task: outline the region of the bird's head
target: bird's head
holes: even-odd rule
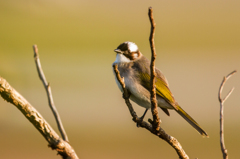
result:
[[[142,55],[139,50],[137,45],[135,43],[131,42],[127,42],[129,41],[125,42],[121,44],[117,47],[118,48],[114,50],[117,54],[116,62],[128,62],[133,61],[137,59]]]

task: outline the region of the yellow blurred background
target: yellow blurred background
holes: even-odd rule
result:
[[[92,159],[99,158],[116,159],[177,158],[175,151],[165,142],[141,128],[137,128],[133,121],[115,82],[111,66],[115,58],[114,49],[121,43],[125,41],[132,41],[136,43],[144,55],[150,58],[149,36],[150,25],[147,13],[149,5],[153,7],[154,18],[157,25],[155,39],[157,55],[157,67],[162,70],[170,83],[170,87],[176,99],[185,110],[208,132],[210,138],[202,138],[192,127],[173,111],[171,111],[171,118],[159,111],[163,129],[171,135],[178,139],[190,158],[221,158],[219,138],[219,104],[217,96],[219,86],[224,76],[234,70],[240,70],[240,0],[234,0],[223,1],[213,0],[192,1],[188,0],[134,0],[130,1],[124,0],[100,0],[79,1],[75,0],[20,0],[0,1],[0,75],[4,78],[32,104],[45,118],[57,132],[56,123],[48,106],[46,94],[36,70],[33,55],[32,44],[38,44],[41,63],[47,79],[51,84],[54,100],[60,114],[71,144],[81,159]],[[47,146],[47,142],[40,134],[13,105],[6,103],[1,97],[0,102],[0,158],[14,159],[19,158],[61,158]],[[230,158],[239,158],[240,126],[240,76],[239,72],[227,82],[223,92],[223,96],[234,86],[235,90],[225,103],[225,142]],[[145,109],[133,105],[139,116],[143,113]],[[152,117],[149,112],[146,117]]]

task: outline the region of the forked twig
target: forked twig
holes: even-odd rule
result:
[[[152,122],[154,129],[159,130],[160,128],[160,119],[158,115],[157,101],[156,97],[156,93],[155,78],[156,78],[155,65],[156,54],[154,41],[155,29],[156,24],[155,23],[153,16],[153,11],[151,7],[150,7],[148,12],[149,18],[151,25],[151,30],[149,39],[151,50],[152,55],[151,58],[150,70],[151,72],[150,84],[151,102],[151,109],[153,118],[153,122]]]
[[[2,97],[4,99],[17,107],[23,114],[35,127],[43,136],[47,141],[48,142],[50,147],[55,150],[61,155],[63,159],[78,159],[78,157],[74,150],[69,143],[63,140],[52,128],[36,109],[22,96],[13,88],[10,85],[6,80],[1,77],[0,78],[0,94]]]
[[[127,105],[131,115],[134,122],[138,124],[138,126],[144,128],[148,130],[153,134],[166,141],[169,145],[173,147],[177,153],[180,159],[189,159],[188,155],[186,153],[179,142],[173,137],[169,135],[160,127],[158,131],[150,124],[142,120],[138,117],[131,104],[129,99],[130,95],[128,91],[125,87],[124,79],[123,78],[122,79],[118,70],[118,66],[116,63],[113,67],[114,72],[116,75],[118,81],[121,85],[123,90],[123,97],[125,100],[126,105]]]
[[[226,76],[224,76],[223,80],[220,86],[218,94],[218,98],[220,103],[220,140],[221,150],[223,155],[223,159],[228,159],[228,155],[227,150],[225,146],[224,137],[224,119],[223,114],[224,110],[223,105],[224,103],[228,98],[231,94],[233,92],[234,88],[232,88],[226,96],[222,99],[222,97],[221,96],[224,85],[229,78],[237,72],[236,70],[232,72]]]
[[[53,99],[51,90],[50,85],[47,81],[45,77],[44,73],[41,66],[40,60],[39,58],[37,45],[33,45],[34,55],[34,57],[38,73],[39,77],[42,82],[47,93],[47,94],[49,105],[54,115],[55,119],[56,120],[59,131],[60,132],[63,139],[63,140],[68,141],[69,141],[66,133],[62,123],[61,120],[60,116],[55,106]]]

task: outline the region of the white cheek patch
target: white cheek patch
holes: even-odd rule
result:
[[[131,60],[122,54],[120,54],[118,53],[116,57],[116,59],[114,63],[126,63],[131,62]]]
[[[131,42],[128,42],[128,47],[130,52],[137,52],[138,51],[138,47],[135,43]]]

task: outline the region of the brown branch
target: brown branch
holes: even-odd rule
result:
[[[134,122],[138,124],[138,126],[144,128],[148,130],[153,134],[166,141],[169,145],[173,147],[177,153],[180,159],[189,159],[188,155],[186,153],[183,149],[180,143],[173,137],[169,135],[160,127],[159,130],[155,131],[157,130],[150,124],[142,120],[138,117],[131,104],[129,99],[130,95],[130,94],[125,87],[124,78],[121,78],[120,74],[118,70],[118,66],[116,63],[113,67],[115,73],[118,81],[121,85],[123,90],[123,97],[125,100],[126,105],[127,105],[131,115]]]
[[[50,147],[55,150],[65,159],[78,159],[78,157],[73,149],[70,144],[59,137],[59,136],[45,120],[37,110],[23,97],[13,88],[12,88],[6,80],[1,77],[0,78],[0,93],[3,99],[4,99],[17,107],[23,114],[35,127],[43,136],[47,141],[48,142]]]
[[[68,137],[66,133],[62,123],[61,120],[60,116],[55,106],[53,99],[50,85],[47,81],[45,77],[44,73],[42,69],[39,57],[37,45],[33,45],[34,55],[34,57],[38,73],[39,77],[43,84],[47,94],[49,105],[54,115],[55,119],[56,120],[59,131],[60,132],[63,139],[64,140],[69,142]]]
[[[221,150],[223,155],[223,159],[228,159],[228,155],[227,150],[225,146],[224,137],[224,122],[223,111],[224,113],[223,105],[224,103],[231,94],[234,89],[233,87],[226,96],[226,97],[222,99],[221,95],[222,93],[223,88],[226,82],[231,76],[237,72],[236,70],[232,72],[226,76],[224,76],[223,80],[220,86],[218,94],[218,98],[220,103],[220,140]]]
[[[156,93],[155,78],[156,78],[155,65],[156,54],[154,41],[155,29],[156,24],[155,24],[153,16],[153,11],[151,7],[150,7],[148,12],[149,18],[151,25],[151,30],[149,39],[151,50],[152,55],[151,58],[150,70],[151,72],[150,84],[151,88],[150,87],[151,99],[151,108],[153,119],[153,125],[154,129],[159,130],[160,128],[160,119],[158,115],[157,101],[156,97]]]

